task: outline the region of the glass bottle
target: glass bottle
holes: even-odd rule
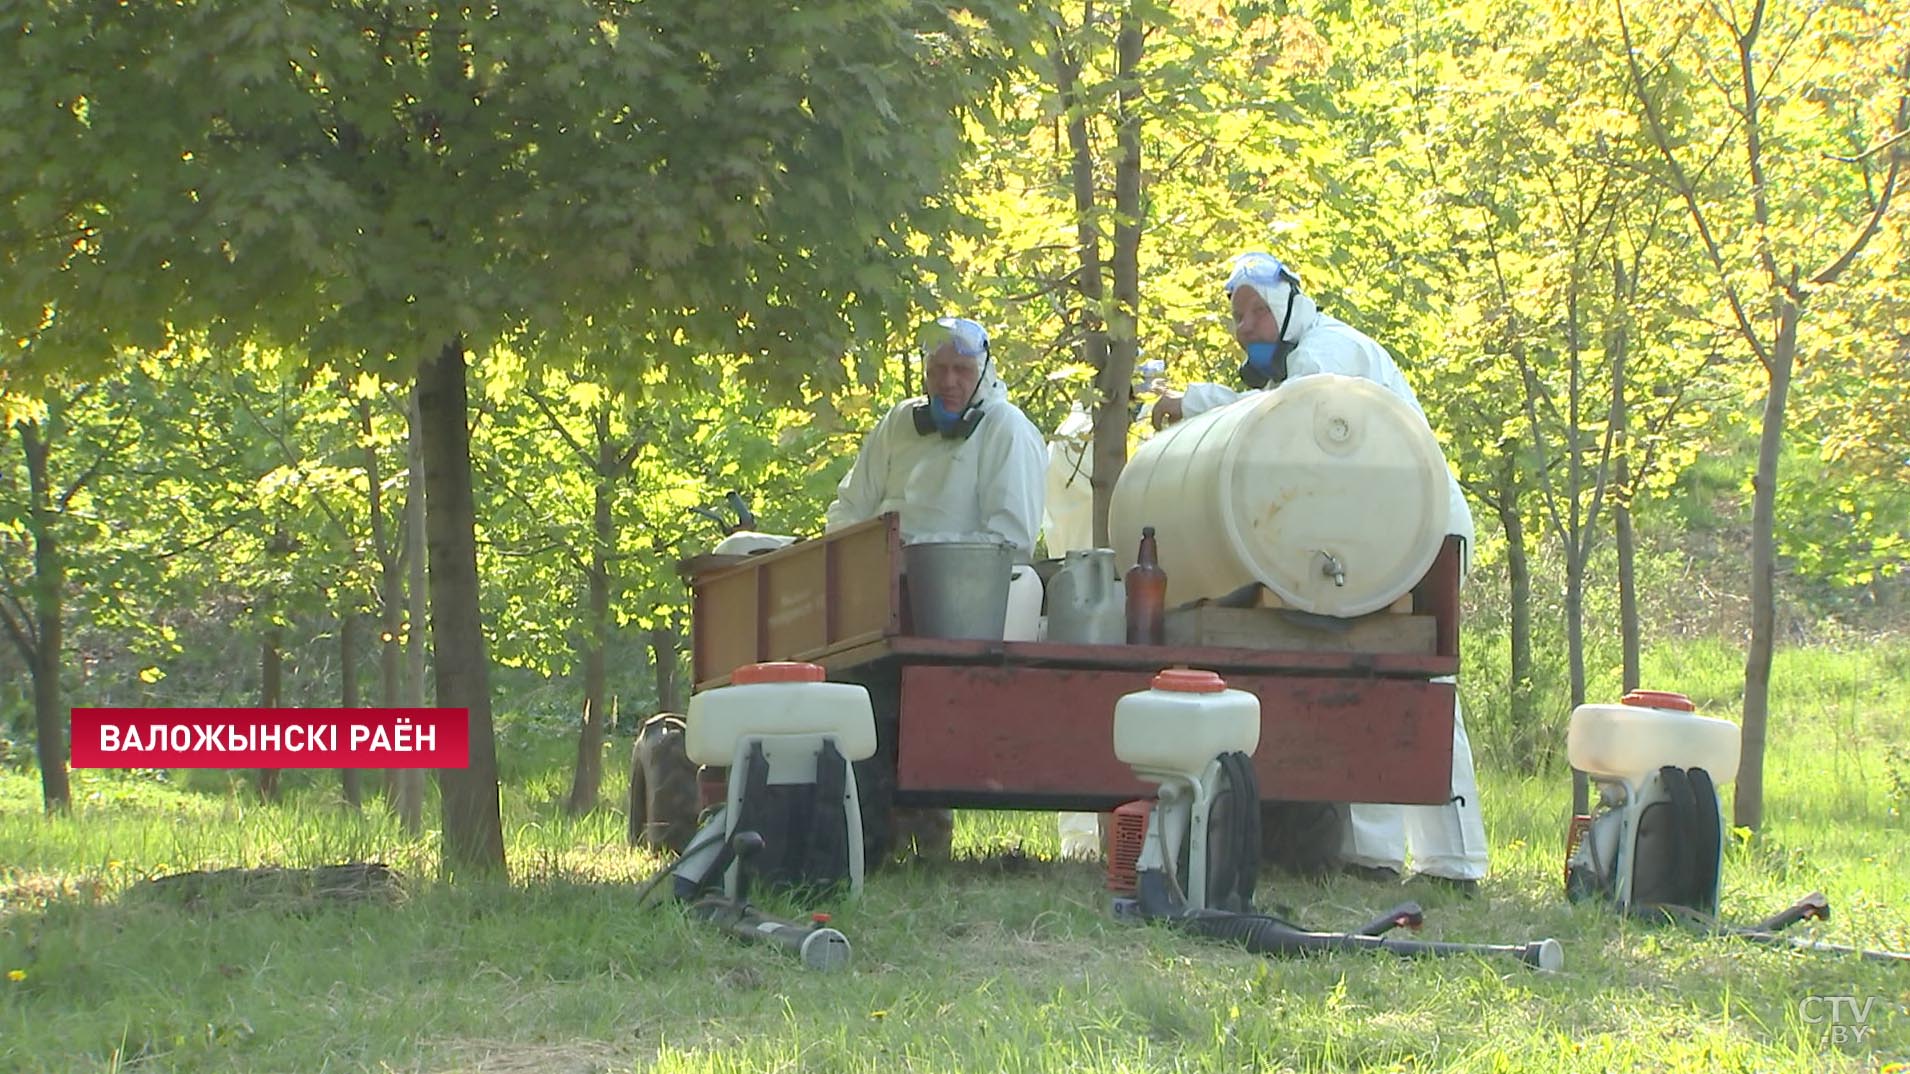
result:
[[[1158,645],[1165,643],[1164,617],[1167,575],[1159,565],[1155,529],[1149,525],[1143,529],[1136,562],[1125,574],[1127,643]]]

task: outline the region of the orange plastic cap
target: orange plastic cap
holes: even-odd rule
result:
[[[740,666],[733,672],[731,678],[732,684],[739,685],[774,683],[797,683],[824,682],[825,670],[821,666],[803,662],[766,662]]]
[[[1204,693],[1221,692],[1227,688],[1223,679],[1213,671],[1178,667],[1166,669],[1157,674],[1152,681],[1153,688],[1173,692]]]
[[[1674,692],[1636,689],[1625,694],[1621,699],[1621,703],[1628,706],[1656,708],[1689,712],[1694,712],[1695,708],[1688,696]]]

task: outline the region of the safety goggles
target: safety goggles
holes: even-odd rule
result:
[[[980,324],[967,318],[944,317],[923,325],[917,330],[916,339],[919,354],[925,359],[932,357],[945,346],[952,346],[955,354],[981,361],[988,356],[987,334]]]
[[[1289,283],[1296,292],[1302,288],[1299,277],[1276,258],[1265,254],[1244,254],[1235,258],[1232,271],[1225,285],[1225,292],[1230,298],[1237,288],[1243,285],[1252,285],[1262,292],[1283,282]]]

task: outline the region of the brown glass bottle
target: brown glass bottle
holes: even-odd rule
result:
[[[1159,565],[1154,527],[1143,527],[1136,563],[1125,575],[1126,621],[1127,643],[1159,645],[1165,642],[1164,620],[1167,575]]]

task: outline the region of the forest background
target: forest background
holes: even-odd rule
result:
[[[1385,343],[1415,385],[1481,524],[1466,606],[1463,690],[1479,753],[1505,771],[1555,772],[1571,706],[1637,686],[1641,646],[1672,638],[1742,647],[1743,690],[1718,699],[1747,729],[1736,822],[1759,826],[1759,779],[1775,648],[1902,644],[1910,515],[1910,231],[1898,189],[1910,145],[1910,47],[1902,20],[1868,4],[1263,3],[827,4],[712,21],[651,7],[539,0],[492,13],[432,5],[71,11],[59,4],[12,8],[1,61],[28,74],[0,90],[0,314],[7,449],[0,475],[0,761],[37,770],[46,809],[69,807],[63,731],[71,705],[442,703],[473,708],[475,769],[442,789],[447,861],[501,868],[495,749],[554,735],[577,741],[567,809],[597,808],[610,735],[685,700],[686,595],[674,564],[716,540],[726,494],[740,491],[768,530],[811,534],[863,431],[912,386],[910,326],[950,311],[985,322],[1016,401],[1045,429],[1079,403],[1097,414],[1093,476],[1103,502],[1137,431],[1127,425],[1138,363],[1164,361],[1170,383],[1230,378],[1236,359],[1220,284],[1235,252],[1266,248],[1292,264],[1322,307]],[[393,780],[393,801],[415,831],[427,789]]]

